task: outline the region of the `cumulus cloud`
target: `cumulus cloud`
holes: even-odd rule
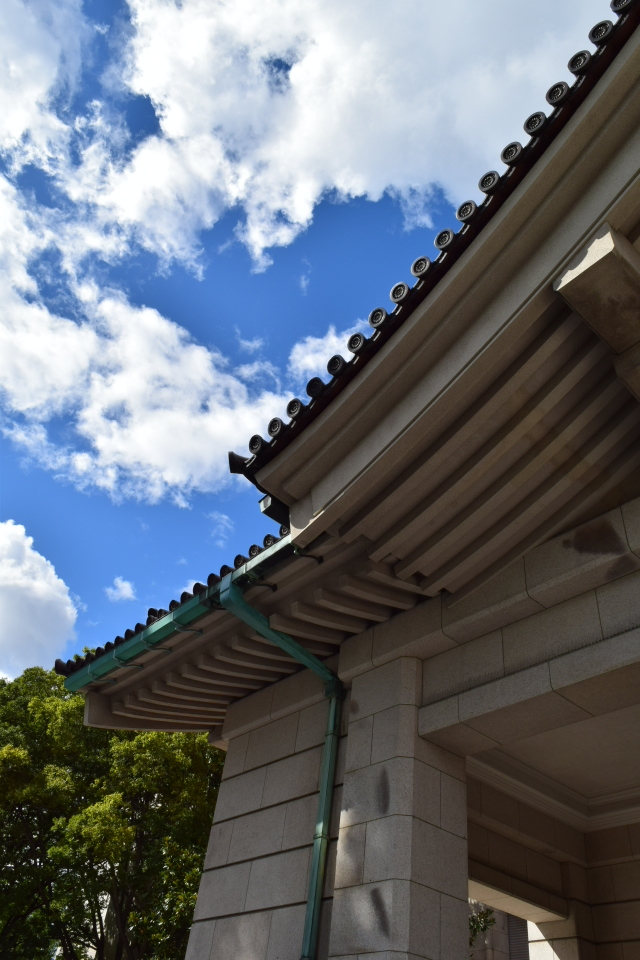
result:
[[[221,353],[195,343],[187,331],[153,309],[134,307],[118,291],[102,291],[91,283],[77,288],[78,317],[73,319],[53,314],[37,297],[37,286],[27,268],[34,256],[52,242],[46,228],[31,221],[15,190],[5,178],[0,182],[0,289],[4,310],[0,322],[0,374],[5,410],[10,416],[3,431],[35,460],[81,488],[98,487],[115,497],[127,495],[153,501],[169,494],[182,503],[192,490],[211,490],[228,478],[226,451],[260,427],[285,401],[280,392],[246,384],[265,374],[273,380],[273,368],[249,365],[233,374]],[[71,426],[73,439],[66,444],[53,442],[48,428],[62,415]]]
[[[0,523],[0,607],[2,611],[0,622],[0,673],[12,678],[30,666],[39,665],[50,669],[55,658],[61,654],[67,641],[73,638],[77,611],[64,581],[58,577],[52,564],[33,547],[33,538],[27,535],[25,527],[10,520]]]
[[[68,126],[52,108],[52,99],[64,97],[72,87],[80,69],[83,42],[89,38],[90,30],[81,13],[81,0],[32,0],[28,3],[17,0],[4,0],[0,7],[0,149],[14,151],[14,158],[18,163],[37,162],[45,165],[64,148],[68,135]]]
[[[364,320],[358,320],[357,322],[341,332],[337,332],[335,326],[331,325],[323,337],[308,336],[296,343],[290,352],[288,364],[288,371],[294,382],[299,386],[314,376],[327,377],[327,364],[330,358],[337,354],[345,355],[348,338],[357,331],[372,331]]]
[[[68,188],[76,200],[93,205],[103,219],[131,228],[142,243],[164,257],[195,257],[198,232],[212,226],[224,210],[237,206],[245,212],[237,231],[260,267],[268,264],[268,247],[288,243],[310,223],[316,203],[329,192],[343,198],[365,196],[376,201],[387,189],[400,199],[410,224],[429,222],[428,206],[436,183],[456,202],[474,192],[479,175],[496,164],[501,145],[519,134],[526,115],[543,105],[546,87],[566,74],[565,63],[595,18],[605,12],[601,0],[543,0],[536,4],[514,4],[508,0],[460,0],[454,5],[405,0],[392,5],[375,0],[346,4],[338,0],[181,0],[129,0],[133,28],[125,54],[124,80],[133,93],[151,98],[160,124],[160,133],[146,138],[125,161],[113,156],[106,143],[93,142]]]
[[[205,347],[155,309],[133,306],[121,290],[105,287],[98,261],[114,264],[146,247],[166,266],[176,259],[201,272],[200,236],[230,209],[238,214],[237,236],[251,252],[256,270],[268,266],[270,248],[290,243],[310,222],[322,197],[379,199],[387,191],[401,203],[408,226],[429,223],[433,197],[444,195],[455,202],[473,195],[479,174],[494,166],[502,144],[518,135],[525,115],[544,104],[545,88],[566,73],[564,65],[593,21],[605,13],[602,0],[514,4],[505,0],[460,0],[454,5],[407,0],[391,5],[372,0],[349,4],[333,0],[128,0],[131,22],[111,50],[104,88],[90,104],[72,96],[96,25],[85,20],[79,0],[6,0],[0,10],[0,145],[7,176],[0,176],[0,371],[5,433],[41,464],[83,488],[98,487],[114,497],[133,496],[153,501],[168,495],[184,505],[192,491],[212,491],[228,480],[226,452],[285,409],[280,371],[262,360],[235,367],[214,347]],[[307,337],[291,349],[288,374],[297,385],[324,368],[354,328],[337,333],[332,326],[324,337]],[[158,129],[133,142],[118,104],[118,92],[146,98],[156,112]],[[21,192],[14,175],[28,163],[43,171],[53,199],[48,206]],[[53,262],[61,293],[54,308],[43,296],[40,275],[47,256]],[[257,357],[263,344],[240,338],[240,348]],[[307,269],[299,280],[303,294],[310,275]]]
[[[105,592],[110,602],[118,602],[138,599],[136,598],[135,587],[133,583],[117,575],[113,580],[113,585],[105,587]]]

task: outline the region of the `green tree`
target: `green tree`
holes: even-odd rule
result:
[[[83,727],[84,697],[65,692],[60,676],[33,667],[12,682],[0,680],[0,956],[5,960],[49,960],[58,948],[65,960],[81,960],[95,954],[96,960],[175,960],[184,954],[222,768],[223,754],[208,745],[205,734],[105,731]]]
[[[485,933],[491,926],[495,925],[496,921],[493,910],[487,907],[480,907],[476,904],[474,910],[470,913],[469,920],[469,946],[473,948],[480,933]]]

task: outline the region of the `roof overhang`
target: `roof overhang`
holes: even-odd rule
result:
[[[298,544],[307,544],[326,530],[351,543],[357,537],[368,538],[371,558],[393,564],[397,577],[422,576],[430,592],[465,589],[564,526],[578,521],[628,479],[638,464],[638,404],[615,374],[612,352],[554,290],[554,283],[606,222],[633,245],[640,233],[640,30],[636,30],[595,88],[479,237],[362,371],[302,434],[256,474],[260,485],[290,505],[292,535]],[[616,442],[601,444],[602,431]],[[535,450],[548,437],[547,452]],[[554,393],[556,379],[565,385]]]

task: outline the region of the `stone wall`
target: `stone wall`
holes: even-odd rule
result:
[[[230,740],[186,960],[299,960],[305,912],[309,866],[317,809],[320,760],[327,719],[327,701],[320,701]],[[335,838],[330,845],[321,921],[320,958],[326,956],[335,867]],[[344,764],[344,741],[338,752],[331,835],[337,839]]]

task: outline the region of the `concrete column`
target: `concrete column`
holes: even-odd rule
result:
[[[351,694],[343,797],[337,855],[329,957],[345,958],[357,955],[384,960],[418,958],[433,960],[465,960],[468,956],[468,887],[465,766],[461,759],[418,737],[417,727],[422,677],[422,661],[412,658],[400,658],[354,678]]]

